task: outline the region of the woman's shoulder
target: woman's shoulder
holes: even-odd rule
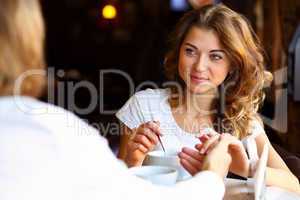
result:
[[[93,127],[89,125],[89,122],[82,119],[76,115],[74,113],[63,108],[55,105],[44,102],[43,102],[36,100],[35,104],[40,106],[42,112],[37,115],[34,115],[34,120],[45,126],[49,127],[51,130],[54,126],[54,130],[60,129],[63,130],[70,131],[75,135],[98,135],[99,133],[100,132]]]
[[[0,110],[5,110],[8,115],[4,116],[0,114],[0,118],[4,117],[8,120],[12,120],[18,122],[27,122],[33,124],[35,126],[42,127],[49,130],[49,131],[60,132],[64,130],[74,131],[69,129],[79,130],[83,130],[91,132],[96,132],[93,127],[90,126],[85,122],[77,116],[71,112],[64,109],[60,107],[49,103],[43,102],[33,98],[29,97],[18,96],[16,97],[12,97],[2,98],[0,102]]]

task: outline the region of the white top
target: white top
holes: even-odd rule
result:
[[[125,165],[117,160],[109,148],[106,140],[99,135],[98,131],[89,126],[73,114],[58,107],[40,102],[31,98],[23,97],[0,97],[0,200],[52,200],[56,199],[71,200],[91,200],[108,199],[125,200],[182,199],[187,197],[191,200],[200,198],[207,199],[221,199],[224,194],[224,185],[221,179],[215,173],[207,171],[198,174],[195,178],[172,187],[155,186],[143,180],[130,175]]]
[[[119,111],[116,115],[121,122],[131,129],[135,128],[144,123],[150,121],[155,120],[160,121],[160,126],[163,136],[161,139],[167,152],[176,153],[181,151],[182,147],[188,147],[193,148],[196,144],[200,143],[199,139],[197,138],[195,134],[188,133],[178,126],[172,114],[171,108],[168,100],[170,96],[170,90],[166,89],[149,89],[140,91],[133,95]],[[255,139],[259,134],[264,133],[264,129],[258,121],[253,120],[251,123],[251,134],[242,140],[243,143],[248,153],[250,158],[250,162],[255,165],[258,159],[257,149]],[[154,149],[161,149],[161,146],[158,144]]]

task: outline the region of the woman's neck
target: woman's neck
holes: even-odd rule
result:
[[[194,118],[205,118],[209,117],[210,118],[213,116],[217,113],[216,106],[216,95],[211,93],[197,94],[191,92],[187,90],[186,90],[183,97],[181,98],[181,102],[179,102],[177,109],[181,111],[184,113],[188,114],[189,117]]]

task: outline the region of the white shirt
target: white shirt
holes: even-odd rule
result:
[[[149,121],[154,121],[152,120],[160,121],[160,128],[163,135],[161,139],[167,152],[173,153],[177,153],[181,151],[182,147],[187,147],[194,148],[196,144],[200,143],[196,133],[192,134],[187,132],[180,127],[179,127],[174,118],[172,112],[168,99],[170,98],[170,90],[166,89],[145,89],[147,90],[140,91],[133,95],[119,111],[116,115],[119,120],[131,129],[136,128],[140,125]],[[250,135],[241,140],[242,141],[248,153],[251,164],[254,165],[258,162],[258,156],[256,144],[255,139],[260,134],[264,133],[264,129],[257,120],[252,120],[251,123]],[[161,149],[161,147],[158,143],[154,149]]]
[[[126,200],[181,199],[187,198],[192,199],[222,199],[225,190],[222,179],[212,172],[206,171],[200,173],[191,180],[180,183],[173,187],[156,186],[136,177],[129,175],[126,166],[114,157],[108,146],[107,141],[99,135],[98,131],[89,126],[73,114],[58,107],[40,102],[29,97],[0,97],[0,200],[59,200],[80,200],[107,199]]]

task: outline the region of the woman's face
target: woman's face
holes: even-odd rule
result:
[[[193,93],[206,93],[212,90],[216,91],[215,89],[224,81],[230,69],[230,63],[229,59],[220,43],[219,39],[215,33],[211,30],[200,28],[193,26],[188,32],[180,48],[179,57],[178,68],[180,77],[182,78],[186,85],[186,89]]]
[[[189,2],[192,6],[192,7],[196,9],[206,5],[212,4],[215,2],[212,0],[189,0]]]

